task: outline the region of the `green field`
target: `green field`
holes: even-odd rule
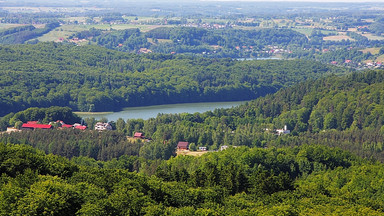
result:
[[[3,30],[16,27],[21,26],[23,26],[23,24],[8,24],[0,23],[0,31]]]
[[[384,55],[379,55],[381,56],[377,57],[376,61],[379,62],[384,62]]]
[[[384,37],[380,36],[378,36],[370,34],[364,34],[363,36],[367,37],[369,40],[384,40]]]
[[[310,36],[314,29],[310,28],[292,28],[292,30],[293,30],[306,35],[306,36]],[[337,32],[336,31],[328,30],[321,30],[322,34],[326,35],[330,35],[337,34]]]
[[[113,25],[105,24],[95,25],[63,25],[44,35],[36,39],[43,42],[54,41],[58,41],[60,37],[66,39],[77,32],[79,32],[91,29],[89,28],[94,28],[103,30],[108,31],[112,29],[117,30],[122,30],[136,28],[140,29],[140,31],[144,32],[163,26],[157,25],[148,25],[126,24],[119,24]],[[167,27],[173,27],[173,25],[167,25]],[[2,25],[0,25],[0,30],[2,29]],[[10,28],[12,27],[7,27]]]
[[[372,54],[373,55],[375,55],[379,53],[380,49],[381,48],[367,48],[362,50],[360,50],[364,53],[368,53],[368,52]]]
[[[88,26],[82,25],[63,25],[42,36],[36,39],[43,42],[54,41],[58,41],[60,37],[61,38],[67,39],[70,36],[77,32],[87,30],[91,27]]]

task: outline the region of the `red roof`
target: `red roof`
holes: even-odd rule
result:
[[[181,141],[179,142],[178,143],[177,147],[179,148],[183,148],[187,149],[189,144],[190,143],[186,142]]]
[[[137,132],[135,132],[134,137],[142,137],[143,135],[143,133]]]
[[[88,127],[87,126],[83,126],[79,125],[74,127],[77,129],[84,130]]]
[[[65,128],[72,128],[73,126],[74,125],[63,124],[62,127]]]
[[[22,126],[22,128],[26,128],[41,129],[51,129],[52,127],[52,125],[40,124],[34,124],[28,123],[24,123]]]

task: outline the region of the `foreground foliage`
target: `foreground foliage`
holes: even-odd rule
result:
[[[77,165],[59,156],[47,155],[30,147],[10,144],[0,144],[0,169],[2,173],[0,191],[0,215],[20,214],[25,215],[162,215],[244,215],[255,214],[274,215],[278,214],[285,215],[315,215],[321,212],[327,214],[360,215],[382,215],[384,210],[382,181],[384,173],[382,164],[369,163],[341,150],[318,146],[305,146],[297,148],[269,149],[247,148],[229,149],[222,152],[206,154],[199,158],[185,156],[177,157],[163,163],[156,171],[156,176],[146,176],[121,169],[111,169],[84,167]]]

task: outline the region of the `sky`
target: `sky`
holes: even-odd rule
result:
[[[271,2],[271,1],[278,2],[383,2],[384,4],[384,0],[236,0],[239,1],[248,1]],[[209,1],[235,1],[233,0],[206,0]],[[203,1],[205,0],[201,0]]]

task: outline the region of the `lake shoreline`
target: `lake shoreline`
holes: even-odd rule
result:
[[[124,108],[120,111],[114,112],[73,112],[83,118],[93,118],[97,119],[106,118],[110,121],[115,121],[119,118],[128,119],[142,119],[146,120],[150,118],[155,118],[159,114],[166,114],[195,113],[202,113],[208,111],[212,111],[219,108],[229,108],[237,106],[244,104],[250,101],[231,101],[227,102],[209,102],[187,103],[170,104],[158,105],[145,106],[133,107],[128,107]]]

